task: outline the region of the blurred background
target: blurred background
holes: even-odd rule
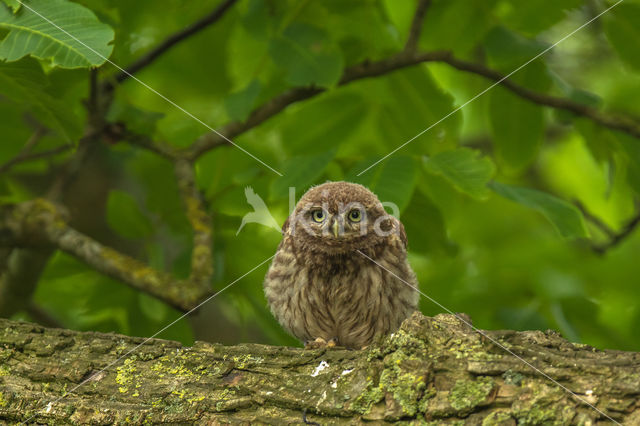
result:
[[[367,184],[382,200],[397,203],[408,234],[410,260],[418,276],[421,290],[454,312],[467,312],[477,327],[485,329],[556,329],[569,340],[604,348],[640,351],[640,232],[633,232],[640,210],[640,140],[569,113],[528,101],[499,86],[465,105],[494,81],[441,63],[426,63],[337,86],[344,69],[359,63],[391,57],[404,48],[417,4],[408,0],[238,0],[214,24],[173,46],[135,76],[215,129],[247,118],[251,110],[291,87],[314,86],[328,89],[322,94],[294,104],[233,141],[281,172],[282,178],[235,147],[221,146],[203,155],[196,163],[197,183],[213,221],[214,290],[221,289],[273,254],[281,238],[276,230],[250,222],[236,235],[243,216],[253,210],[244,196],[247,185],[263,198],[279,225],[288,217],[290,186],[298,197],[311,186],[329,180],[347,180]],[[69,148],[0,170],[1,203],[17,203],[45,195],[52,180],[73,163],[77,173],[63,194],[73,227],[108,245],[179,277],[189,274],[192,237],[169,160],[120,139],[96,142],[78,165],[73,162],[88,119],[86,109],[91,77],[89,67],[62,67],[32,55],[13,59],[0,47],[5,62],[0,62],[0,167],[21,153],[36,130],[42,129],[35,152]],[[527,0],[432,0],[427,8],[418,45],[418,51],[451,51],[457,58],[508,74],[615,3],[601,0]],[[595,108],[611,116],[640,117],[640,1],[626,0],[513,75],[512,80],[524,87]],[[68,254],[53,252],[31,296],[30,309],[12,313],[12,317],[69,328],[149,336],[183,314],[163,302],[101,274]],[[234,284],[195,313],[157,336],[190,344],[195,340],[300,345],[283,331],[268,311],[262,288],[266,264]],[[220,2],[87,0],[75,2],[114,32],[109,59],[124,68],[168,37],[210,13]],[[187,148],[208,129],[130,78],[116,87],[105,118],[177,148]],[[463,104],[456,112],[366,172],[359,173]],[[0,37],[8,37],[12,1],[4,0]],[[423,298],[420,309],[427,316],[443,312],[439,307]],[[119,70],[105,62],[96,73],[107,80]],[[39,8],[47,2],[31,0],[25,3]],[[16,80],[15,67],[26,69]]]

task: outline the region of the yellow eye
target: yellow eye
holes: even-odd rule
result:
[[[320,223],[324,221],[326,217],[325,214],[324,210],[313,210],[311,214],[313,220],[316,222]]]
[[[356,209],[349,211],[348,217],[351,222],[355,222],[356,223],[361,221],[362,219],[362,215],[360,210]]]

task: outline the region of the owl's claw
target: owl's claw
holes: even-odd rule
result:
[[[304,343],[304,349],[314,349],[331,348],[336,347],[337,343],[337,339],[335,338],[330,339],[328,342],[324,339],[319,337],[314,340],[309,340]]]

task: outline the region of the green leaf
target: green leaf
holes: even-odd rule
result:
[[[518,98],[503,88],[495,87],[490,95],[489,115],[494,144],[499,158],[508,165],[515,169],[520,169],[530,164],[537,154],[543,135],[544,128],[543,117],[543,112],[541,108],[527,101]]]
[[[492,17],[492,10],[496,0],[473,1],[465,0],[434,0],[428,10],[426,15],[421,38],[427,50],[451,50],[458,53],[465,53],[475,47],[493,25],[495,18]]]
[[[22,3],[18,0],[2,0],[3,3],[8,7],[9,7],[14,14],[17,13],[20,8]]]
[[[605,17],[605,33],[619,57],[628,65],[637,71],[640,71],[640,4],[628,3],[623,3],[612,9]]]
[[[8,30],[8,34],[0,43],[0,58],[9,61],[15,61],[27,55],[46,61],[52,66],[67,68],[84,68],[102,65],[110,55],[114,46],[109,44],[113,39],[114,33],[111,27],[98,21],[93,12],[81,5],[64,0],[31,0],[15,15],[7,8],[0,8],[0,28]]]
[[[628,161],[627,166],[627,180],[632,189],[638,194],[640,194],[640,144],[638,140],[626,134],[619,132],[612,132],[613,137],[619,144]]]
[[[508,0],[501,5],[501,10],[498,14],[503,22],[511,28],[519,32],[534,35],[552,26],[566,17],[568,10],[575,9],[583,4],[583,0],[558,0],[551,2],[547,0],[529,0],[525,1],[517,0]]]
[[[153,234],[153,228],[150,221],[141,211],[137,201],[130,195],[122,191],[116,190],[110,191],[107,203],[107,212],[106,216],[108,225],[115,231],[122,236],[127,238],[138,239],[147,237]]]
[[[492,161],[487,157],[482,157],[478,151],[467,148],[460,148],[455,150],[442,152],[435,155],[424,162],[425,170],[433,174],[440,175],[455,187],[459,191],[477,199],[486,199],[488,195],[488,191],[487,184],[494,174],[495,167]]]
[[[489,116],[494,144],[496,148],[498,158],[509,166],[515,169],[520,169],[530,164],[537,154],[544,135],[544,111],[541,107],[527,100],[522,99],[506,89],[501,87],[494,87],[489,94]],[[539,76],[544,75],[545,68],[539,63],[533,63],[519,72],[520,83],[526,87],[548,87],[549,80]]]
[[[496,182],[488,184],[495,192],[502,196],[525,206],[536,210],[543,214],[554,226],[561,236],[568,239],[585,238],[589,236],[588,232],[585,225],[583,216],[579,209],[563,200],[549,194],[537,190],[509,185]]]
[[[510,72],[539,54],[547,48],[548,44],[535,39],[529,39],[498,25],[487,34],[484,44],[487,53],[492,64],[504,72]]]
[[[386,143],[389,150],[394,149],[420,134],[421,135],[402,148],[403,153],[430,154],[449,148],[453,148],[457,142],[462,120],[462,113],[458,111],[452,114],[455,109],[453,96],[441,88],[428,70],[420,66],[397,71],[385,77],[383,81],[377,82],[372,82],[372,89],[369,94],[371,101],[380,103],[376,119],[382,136]],[[438,125],[432,126],[439,121]]]
[[[377,195],[381,202],[391,202],[397,205],[400,212],[404,210],[408,204],[413,194],[417,179],[417,171],[416,162],[412,157],[399,155],[392,156],[381,165],[381,169],[374,184],[371,187],[372,191]]]
[[[48,83],[47,77],[43,72],[39,64],[34,59],[26,59],[17,62],[9,63],[0,63],[0,94],[20,105],[27,106],[32,114],[53,130],[60,136],[68,141],[74,141],[81,131],[79,120],[72,109],[62,101],[53,97],[44,91]]]
[[[408,249],[413,252],[425,253],[442,252],[452,254],[455,250],[455,246],[449,241],[443,216],[438,207],[424,194],[417,189],[414,193],[408,206],[401,217],[408,239]]]
[[[367,111],[367,104],[360,94],[348,91],[339,91],[303,104],[293,110],[291,115],[287,114],[284,118],[285,120],[280,126],[282,133],[282,139],[285,143],[285,149],[289,152],[297,154],[311,154],[320,153],[349,142],[349,138],[359,127]]]
[[[269,51],[272,58],[277,65],[286,70],[288,83],[295,86],[317,85],[323,87],[329,87],[337,83],[341,75],[343,66],[343,59],[341,54],[326,32],[318,28],[299,23],[294,23],[285,30],[282,35],[271,40]]]
[[[286,161],[282,168],[283,176],[279,177],[272,181],[270,188],[270,199],[287,197],[289,192],[289,187],[293,187],[297,188],[297,193],[304,192],[323,172],[329,163],[334,157],[336,152],[335,149],[317,155],[294,157]]]
[[[247,118],[254,107],[261,90],[261,85],[259,80],[255,79],[254,78],[248,86],[237,92],[231,94],[225,99],[224,104],[230,119],[237,121],[241,121]]]

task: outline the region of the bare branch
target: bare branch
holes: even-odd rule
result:
[[[575,201],[574,203],[578,209],[582,212],[583,216],[592,223],[609,238],[613,238],[616,234],[614,230],[610,226],[605,223],[598,217],[593,214],[579,201]]]
[[[179,151],[165,143],[159,143],[154,141],[147,135],[137,133],[127,128],[125,123],[120,122],[106,124],[102,132],[102,138],[109,143],[116,143],[122,140],[125,140],[131,144],[148,150],[162,157],[172,161],[182,157]]]
[[[187,311],[208,294],[200,285],[184,280],[179,280],[167,273],[155,270],[144,263],[105,246],[68,226],[64,215],[53,203],[42,199],[38,199],[13,206],[4,206],[0,213],[0,235],[8,236],[14,243],[32,249],[40,247],[48,248],[52,246],[74,256],[99,272],[116,279],[138,290],[152,295],[182,311]]]
[[[421,33],[427,9],[428,9],[431,3],[431,0],[418,0],[417,6],[414,15],[406,44],[405,45],[405,52],[412,52],[416,50]]]
[[[17,164],[40,159],[54,156],[72,149],[72,145],[68,144],[69,145],[62,145],[58,147],[52,149],[34,153],[28,154],[20,154],[7,162],[0,166],[0,174],[5,173]]]
[[[629,237],[640,223],[640,213],[639,213],[631,219],[622,229],[621,231],[612,235],[609,241],[604,244],[592,246],[592,249],[599,254],[603,254],[612,248],[617,246],[628,237]]]
[[[423,63],[434,62],[446,63],[456,69],[478,75],[497,83],[519,96],[536,104],[569,111],[577,115],[585,117],[605,127],[627,133],[640,139],[640,123],[632,118],[621,116],[608,115],[588,106],[563,98],[536,92],[521,86],[508,79],[502,74],[481,64],[464,61],[456,58],[448,51],[434,51],[422,53],[402,52],[389,58],[374,62],[365,62],[345,69],[339,85],[345,85],[354,81],[384,75],[397,70]],[[301,87],[291,89],[273,98],[255,109],[247,120],[243,122],[231,122],[219,131],[229,138],[233,138],[257,126],[293,103],[313,97],[325,91],[323,88],[311,87]],[[208,133],[199,138],[186,152],[187,158],[194,159],[211,149],[228,143],[215,133]]]
[[[7,172],[14,166],[20,163],[31,161],[55,155],[66,151],[72,148],[72,145],[63,145],[59,147],[44,151],[35,153],[32,153],[33,150],[43,136],[48,132],[44,127],[38,127],[26,142],[22,150],[16,156],[0,166],[0,174]]]
[[[583,204],[578,201],[573,203],[580,209],[584,216],[606,235],[609,240],[602,244],[591,244],[591,249],[595,252],[601,255],[606,253],[610,249],[620,244],[625,239],[630,236],[638,225],[640,225],[640,211],[618,232],[617,232],[599,218],[590,212]]]
[[[191,259],[191,270],[189,281],[199,284],[203,290],[208,290],[213,273],[212,234],[211,219],[207,212],[202,200],[202,196],[198,190],[194,173],[193,164],[186,160],[177,160],[175,166],[175,173],[178,184],[179,191],[186,209],[186,215],[191,225],[193,232],[193,249]]]
[[[154,62],[160,56],[178,43],[197,33],[216,22],[224,16],[227,11],[237,0],[226,0],[214,9],[211,13],[180,31],[171,35],[150,51],[138,59],[115,76],[112,81],[104,82],[104,90],[111,91],[115,86],[127,80],[132,75]]]

